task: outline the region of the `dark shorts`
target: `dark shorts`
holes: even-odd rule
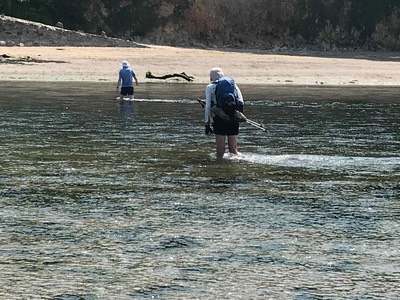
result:
[[[120,93],[122,96],[133,95],[134,93],[134,88],[132,87],[122,87]]]
[[[239,131],[239,122],[233,120],[229,122],[223,120],[217,116],[216,115],[213,119],[213,128],[214,134],[223,135],[238,135]]]

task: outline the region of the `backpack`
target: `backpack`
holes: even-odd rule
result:
[[[215,92],[216,100],[216,106],[222,109],[228,116],[233,117],[235,110],[239,110],[238,95],[235,85],[234,80],[229,77],[225,76],[219,78],[216,82],[215,80],[216,86]]]

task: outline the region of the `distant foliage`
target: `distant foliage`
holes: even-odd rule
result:
[[[229,47],[258,47],[262,48],[281,47],[328,49],[377,49],[400,50],[400,0],[134,0],[0,0],[0,13],[53,25],[58,22],[62,22],[65,28],[97,33],[105,31],[108,36],[148,40],[146,41],[177,45],[192,45],[202,44]]]
[[[110,32],[117,36],[129,38],[131,36],[144,36],[160,24],[160,20],[158,20],[157,9],[158,7],[150,2],[142,1],[135,1],[135,4],[127,4],[123,6],[108,6],[108,13],[105,21]]]
[[[237,46],[245,44],[254,46],[261,43],[269,45],[273,42],[283,40],[287,38],[289,33],[287,27],[293,14],[293,1],[274,0],[197,0],[189,9],[184,16],[186,27],[190,35],[204,42],[208,41],[218,45]]]
[[[0,12],[4,14],[34,21],[38,21],[42,22],[51,23],[53,22],[53,17],[56,12],[55,9],[55,0],[0,0]]]
[[[400,7],[399,0],[299,0],[294,18],[294,25],[292,28],[294,35],[301,35],[307,43],[312,43],[324,46],[325,48],[340,47],[353,47],[376,48],[378,41],[374,40],[373,35],[376,30],[376,26],[388,17],[396,7]]]
[[[382,20],[376,25],[376,29],[372,35],[372,40],[380,47],[387,49],[400,50],[400,8],[396,8],[391,14]]]

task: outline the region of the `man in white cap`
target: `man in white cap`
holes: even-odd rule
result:
[[[228,141],[228,150],[231,155],[239,155],[237,147],[237,136],[239,132],[239,122],[232,117],[227,119],[220,116],[214,113],[216,110],[212,109],[218,106],[217,104],[216,89],[219,81],[226,80],[233,86],[235,96],[235,100],[238,105],[237,110],[243,112],[244,101],[240,90],[234,82],[232,78],[224,76],[221,68],[213,68],[210,72],[210,79],[211,83],[207,85],[205,92],[206,99],[205,112],[205,133],[208,135],[214,133],[216,141],[216,151],[217,159],[222,159],[225,151],[226,136]],[[213,129],[210,128],[212,124]]]
[[[139,85],[135,72],[129,67],[129,63],[127,61],[123,61],[122,63],[122,67],[119,71],[119,76],[116,88],[118,93],[120,85],[121,87],[120,93],[121,97],[127,97],[132,100],[134,94],[134,90],[133,79],[135,80],[136,85]]]

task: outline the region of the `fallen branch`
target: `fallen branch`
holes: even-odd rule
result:
[[[192,76],[188,76],[185,72],[179,73],[168,74],[163,76],[155,76],[149,71],[147,72],[146,73],[146,78],[157,79],[166,79],[176,77],[182,78],[188,81],[193,81],[194,79],[194,77]]]
[[[18,64],[33,63],[66,63],[66,61],[49,60],[45,60],[33,58],[29,56],[21,57],[14,57],[6,54],[2,54],[1,56],[0,54],[0,63]]]

